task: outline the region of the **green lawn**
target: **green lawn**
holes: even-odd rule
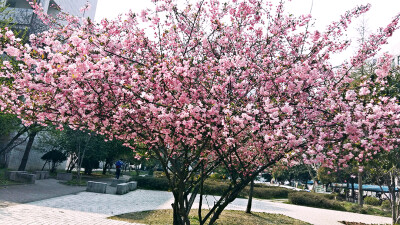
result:
[[[290,225],[308,225],[308,223],[279,214],[274,214],[255,212],[248,214],[242,211],[230,210],[225,210],[221,215],[216,224],[221,225],[283,225],[285,224]],[[173,217],[172,210],[156,210],[152,211],[146,211],[129,213],[110,217],[110,219],[130,222],[133,223],[139,223],[155,225],[159,225],[172,224],[172,219]],[[191,224],[195,225],[199,224],[197,214],[197,210],[192,210],[189,215]],[[206,210],[203,210],[203,215],[205,215]]]

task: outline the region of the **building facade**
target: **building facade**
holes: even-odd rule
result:
[[[13,26],[18,29],[23,29],[27,28],[30,33],[35,33],[43,31],[47,29],[47,28],[34,13],[28,1],[24,0],[0,0],[0,6],[7,6],[7,9],[0,16],[0,20],[12,19],[12,23],[16,25]],[[46,14],[50,15],[55,16],[61,11],[75,16],[88,18],[94,19],[95,14],[98,0],[37,0],[43,9]],[[84,13],[80,13],[80,8],[84,6],[87,2],[91,5],[90,9]]]

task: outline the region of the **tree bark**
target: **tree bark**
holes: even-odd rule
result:
[[[246,213],[250,213],[251,215],[252,201],[254,186],[254,179],[251,180],[249,195],[248,204],[247,203]]]
[[[36,131],[32,131],[29,135],[28,143],[27,143],[24,154],[18,169],[20,171],[24,171],[26,167],[26,166],[29,156],[34,140],[37,133]]]
[[[29,128],[25,127],[19,131],[18,132],[9,142],[5,147],[0,150],[0,154],[1,153],[11,150],[12,148],[17,146],[18,144],[16,145],[14,147],[13,145],[18,139],[18,138],[26,132],[29,130],[27,129]],[[18,143],[20,144],[23,143],[22,141],[21,143]]]
[[[354,185],[354,181],[352,178],[352,184],[351,182],[352,188],[352,198],[354,204],[355,201],[355,190]]]
[[[46,165],[49,161],[47,160],[44,164],[41,170],[43,171]]]
[[[190,222],[187,213],[186,214],[187,207],[185,207],[184,190],[180,184],[179,187],[178,186],[174,192],[173,190],[174,198],[174,203],[172,204],[173,212],[173,224],[176,225],[190,225]]]
[[[317,192],[318,182],[314,177],[314,179],[312,188],[312,192]]]
[[[358,172],[358,203],[362,208],[363,204],[363,196],[362,181],[362,173],[360,172]]]
[[[107,171],[107,169],[111,164],[111,160],[106,159],[104,166],[103,164],[103,169],[102,174],[105,175]]]
[[[397,220],[398,215],[396,193],[395,188],[395,176],[393,172],[390,172],[390,180],[389,191],[391,195],[391,201],[392,221],[392,225],[397,224],[398,221]]]
[[[200,224],[201,225],[203,225],[204,224],[202,220],[202,211],[203,195],[204,180],[203,173],[204,175],[204,170],[202,170],[202,175],[200,179],[201,179],[200,184],[200,197],[199,201],[198,216]]]

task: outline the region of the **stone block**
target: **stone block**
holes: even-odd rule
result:
[[[50,176],[49,171],[42,171],[42,179],[48,179]]]
[[[36,174],[36,178],[37,180],[44,179],[48,179],[49,175],[49,171],[36,171],[35,174]]]
[[[129,187],[129,191],[132,191],[137,189],[137,182],[135,181],[130,181],[132,182],[128,182]]]
[[[57,173],[57,180],[61,180],[68,181],[72,180],[72,173]]]
[[[36,174],[21,173],[17,173],[16,175],[16,179],[15,181],[28,183],[30,184],[34,184],[36,180]]]
[[[88,181],[87,183],[87,187],[86,191],[90,192],[101,193],[106,193],[106,191],[107,183],[100,182]]]
[[[116,187],[117,187],[116,192],[117,195],[121,195],[125,194],[129,192],[129,187],[128,183],[119,183],[121,184],[117,184]]]
[[[24,173],[28,173],[25,171],[6,171],[6,175],[5,173],[7,179],[14,181],[18,181],[16,180],[17,178],[17,174]]]
[[[115,187],[118,185],[116,184],[127,183],[127,179],[113,179],[111,185],[110,186]]]

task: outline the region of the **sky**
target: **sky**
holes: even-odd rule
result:
[[[333,21],[338,21],[341,15],[347,11],[359,5],[370,3],[372,6],[369,12],[368,12],[363,16],[353,21],[348,30],[347,37],[352,40],[353,46],[346,52],[336,56],[333,59],[334,63],[340,63],[340,60],[347,56],[350,56],[355,51],[356,41],[359,36],[357,29],[361,24],[364,19],[368,31],[371,33],[376,31],[380,27],[385,26],[390,23],[391,19],[395,16],[400,13],[400,0],[293,0],[286,4],[286,12],[296,15],[308,14],[311,8],[311,13],[315,21],[315,28],[323,31],[325,27]],[[127,13],[130,9],[134,12],[139,13],[146,8],[152,7],[153,3],[149,0],[98,0],[97,10],[95,18],[97,22],[104,18],[112,19],[121,14]],[[388,52],[394,55],[400,55],[400,29],[389,39],[389,44],[383,47],[382,52]],[[271,0],[274,3],[279,1],[277,0]]]

